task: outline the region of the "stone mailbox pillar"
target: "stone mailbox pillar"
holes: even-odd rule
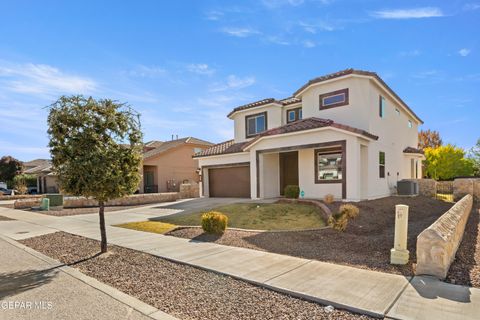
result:
[[[408,263],[409,257],[409,252],[407,249],[408,222],[408,213],[409,207],[405,205],[396,205],[395,210],[395,228],[394,243],[394,247],[391,251],[391,264],[398,264],[403,265]]]

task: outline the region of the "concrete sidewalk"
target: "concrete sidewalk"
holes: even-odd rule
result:
[[[155,308],[144,303],[96,280],[82,274],[78,270],[65,266],[33,250],[11,240],[0,238],[0,251],[2,255],[0,262],[0,319],[139,319],[174,319]]]
[[[406,277],[299,258],[254,250],[193,241],[186,239],[172,237],[107,226],[107,234],[109,243],[141,251],[167,259],[187,264],[207,270],[229,275],[240,279],[292,295],[353,311],[378,317],[386,316],[397,319],[425,319],[425,315],[436,314],[447,319],[457,319],[461,314],[461,319],[479,319],[474,310],[480,310],[480,290],[453,285],[430,279],[427,286],[421,284],[426,281],[416,276],[410,284],[410,278]],[[98,223],[69,217],[49,217],[36,213],[15,211],[10,209],[0,209],[0,215],[22,220],[22,229],[31,224],[32,232],[53,232],[59,230],[98,240],[100,236]],[[469,301],[457,302],[455,291],[469,291]],[[15,236],[5,225],[13,221],[0,222],[0,233]]]

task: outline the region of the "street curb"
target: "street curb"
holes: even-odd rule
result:
[[[178,319],[134,297],[124,293],[119,290],[112,287],[82,273],[78,270],[62,263],[16,241],[0,234],[0,239],[1,239],[39,259],[51,265],[50,268],[57,268],[62,272],[96,289],[148,317],[157,320],[178,320]]]

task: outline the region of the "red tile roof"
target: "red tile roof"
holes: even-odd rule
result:
[[[297,121],[275,128],[266,131],[258,135],[252,140],[239,143],[234,143],[234,139],[220,143],[210,147],[195,155],[194,157],[201,157],[233,153],[243,152],[245,148],[253,143],[262,137],[289,133],[294,132],[309,130],[325,127],[332,127],[362,135],[370,139],[378,140],[378,137],[366,131],[349,126],[337,123],[332,120],[312,117]]]
[[[350,68],[337,72],[318,77],[310,80],[296,91],[293,96],[285,99],[278,100],[271,98],[261,100],[234,108],[228,115],[229,118],[233,113],[238,111],[256,107],[264,105],[271,103],[276,103],[280,106],[287,105],[292,103],[301,102],[301,98],[296,97],[299,93],[308,87],[314,84],[352,74],[367,76],[375,78],[378,81],[387,89],[387,91],[395,97],[419,122],[424,123],[413,111],[375,72],[366,71],[362,70],[358,70]]]
[[[407,153],[420,154],[424,154],[424,151],[422,149],[411,147],[406,147],[403,151],[403,153]]]
[[[234,140],[227,140],[229,141],[222,142],[218,144],[216,144],[194,155],[194,157],[203,157],[208,156],[225,154],[243,152],[243,147],[247,142],[238,143],[234,143]]]

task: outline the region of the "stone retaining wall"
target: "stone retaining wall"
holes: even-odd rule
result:
[[[172,192],[170,193],[161,193],[141,194],[131,195],[127,197],[116,199],[109,201],[104,205],[108,206],[128,206],[148,204],[153,203],[168,202],[175,201],[180,198],[180,193],[176,192]],[[98,202],[94,199],[82,197],[64,197],[64,208],[72,208],[93,207],[98,206]],[[14,206],[15,209],[22,209],[41,206],[41,198],[29,199],[23,199],[15,201]]]
[[[195,183],[191,183],[193,184],[181,184],[180,187],[179,192],[180,190],[180,198],[184,199],[187,198],[198,198],[199,196],[199,185]]]
[[[463,237],[465,226],[472,209],[473,203],[473,195],[467,194],[450,209],[438,219],[430,226],[417,236],[417,246],[416,250],[417,258],[416,275],[429,275],[434,276],[440,279],[445,279],[448,272],[449,268],[455,257],[456,252]]]
[[[466,195],[466,194],[470,194],[474,196],[474,201],[480,201],[480,178],[459,178],[454,180],[453,185],[454,195],[454,199],[456,200],[460,199]]]

